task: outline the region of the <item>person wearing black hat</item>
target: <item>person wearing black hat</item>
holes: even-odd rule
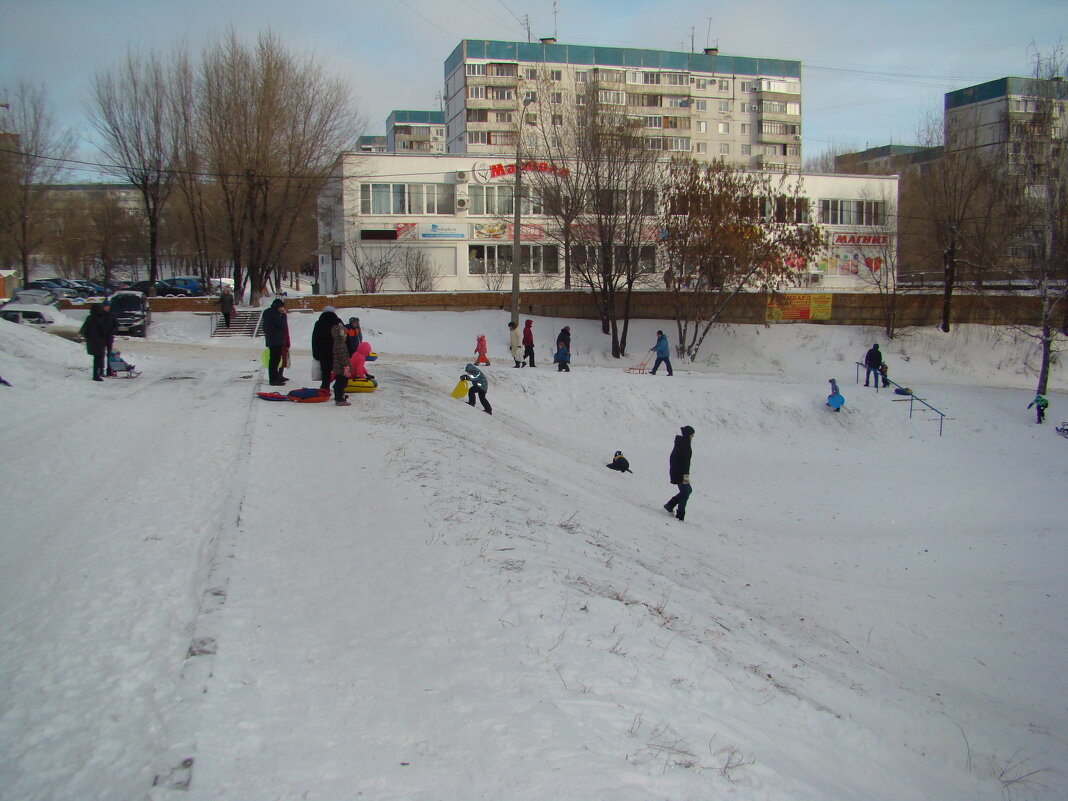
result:
[[[319,362],[321,371],[320,389],[329,389],[331,385],[331,375],[334,366],[333,339],[333,330],[335,326],[342,323],[333,306],[326,306],[313,327],[311,339],[312,358]]]
[[[628,461],[622,452],[617,450],[614,454],[613,460],[610,464],[606,465],[609,468],[621,472],[631,472],[629,460]]]
[[[680,521],[684,520],[687,502],[692,491],[689,473],[692,453],[691,442],[695,432],[693,428],[689,425],[681,427],[681,434],[675,437],[674,446],[669,458],[669,481],[678,488],[678,493],[669,500],[663,507]]]
[[[880,350],[878,344],[873,344],[872,348],[867,351],[864,362],[866,368],[865,379],[865,387],[869,386],[869,380],[874,373],[876,387],[879,387],[880,375],[879,369],[883,362],[883,358]]]
[[[284,310],[284,301],[278,297],[262,315],[262,325],[266,346],[269,352],[268,365],[269,384],[273,386],[281,386],[287,382],[282,375],[282,364],[283,352],[288,341],[288,323]]]
[[[655,353],[656,359],[649,375],[656,375],[657,370],[663,363],[666,367],[668,377],[672,376],[673,372],[670,360],[670,346],[667,338],[662,330],[658,330],[656,344],[649,350]]]

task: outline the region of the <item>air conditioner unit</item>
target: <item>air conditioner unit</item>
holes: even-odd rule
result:
[[[794,135],[794,137],[793,137],[795,141],[799,141],[801,140],[801,136],[799,135]]]
[[[457,210],[466,210],[469,205],[469,199],[464,197],[460,197],[456,199],[455,205]]]
[[[456,183],[466,183],[469,179],[469,173],[465,171],[457,171],[455,174]]]

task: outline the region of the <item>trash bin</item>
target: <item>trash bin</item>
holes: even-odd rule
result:
[[[319,283],[317,282],[312,282],[312,295],[316,295],[320,294]]]

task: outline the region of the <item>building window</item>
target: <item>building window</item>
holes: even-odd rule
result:
[[[700,91],[704,91],[707,90],[708,80],[702,78],[698,78],[695,82],[695,88]]]
[[[488,122],[488,111],[484,109],[476,109],[468,108],[466,112],[466,118],[467,122],[474,122],[481,123]]]
[[[466,75],[471,76],[486,76],[487,73],[486,64],[468,63],[465,66]]]
[[[507,87],[488,87],[488,95],[489,99],[498,101],[505,100],[509,101],[514,100],[515,97],[513,88]]]
[[[718,102],[718,108],[719,112],[724,113],[729,113],[731,110],[731,102],[728,100],[722,100]]]
[[[759,81],[759,91],[794,94],[801,94],[800,81],[792,81],[763,79]]]
[[[707,133],[707,121],[697,121],[697,133]]]
[[[580,71],[575,73],[575,78],[577,83],[588,83],[588,71]]]
[[[551,124],[554,126],[559,126],[563,125],[563,114],[551,114]]]
[[[885,203],[881,201],[820,199],[820,220],[823,224],[832,225],[880,226],[886,223]]]
[[[469,131],[467,134],[467,144],[488,144],[488,131]]]
[[[643,128],[663,128],[663,117],[659,116],[648,116],[643,118]]]
[[[619,105],[626,105],[626,93],[621,91],[600,90],[598,94],[598,99],[602,104]]]
[[[537,80],[537,68],[524,68],[524,79],[533,81]]]
[[[550,95],[550,102],[557,105],[562,104],[563,98],[563,94],[560,92],[552,92]]]
[[[726,135],[730,133],[730,122],[718,122],[718,133]]]
[[[739,88],[740,92],[744,93],[748,93],[754,91],[754,86],[753,82],[749,81],[742,81]]]
[[[748,135],[750,132],[750,124],[746,123],[740,123],[740,134],[744,135]]]
[[[553,69],[549,71],[549,77],[551,81],[558,82],[562,82],[562,70],[558,69]]]
[[[699,154],[707,154],[707,143],[703,142],[695,143],[696,153]]]
[[[786,146],[786,156],[800,156],[800,145],[791,144]]]
[[[664,150],[675,152],[689,152],[691,149],[691,141],[689,137],[664,137]]]
[[[494,77],[518,77],[518,65],[514,64],[495,64],[491,66],[491,72]]]
[[[730,79],[718,79],[718,89],[725,92],[730,91]]]
[[[450,184],[388,184],[371,183],[360,185],[360,206],[361,214],[423,215],[427,214],[453,214],[455,206],[454,186]]]
[[[501,123],[513,123],[513,112],[495,112],[496,122]]]
[[[680,73],[665,73],[663,76],[663,81],[666,85],[673,86],[687,86],[688,84],[687,75]],[[658,84],[661,81],[657,81]]]
[[[471,86],[467,87],[467,94],[470,99],[486,99],[486,86]]]
[[[707,100],[695,100],[693,104],[695,110],[702,112],[707,111]]]
[[[523,99],[524,103],[530,102],[531,103],[537,103],[537,93],[534,91],[525,91]]]
[[[730,155],[730,145],[727,143],[720,143],[719,148],[719,155]]]
[[[741,156],[752,156],[752,146],[748,144],[742,144],[741,147]]]
[[[469,251],[468,274],[473,275],[483,275],[489,273],[507,274],[512,272],[512,263],[513,245],[470,245]],[[559,260],[557,245],[521,245],[520,273],[527,274],[534,273],[555,274],[559,273]]]
[[[671,108],[689,108],[689,97],[679,96],[669,96],[665,98],[666,100],[666,107]]]

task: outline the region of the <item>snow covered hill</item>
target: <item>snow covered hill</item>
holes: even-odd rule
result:
[[[352,396],[352,408],[255,401],[260,376],[257,342],[210,342],[205,321],[194,315],[158,315],[152,339],[119,345],[144,376],[92,384],[86,357],[75,344],[0,322],[3,428],[4,563],[0,570],[0,798],[9,799],[595,799],[944,799],[1057,798],[1068,766],[1064,523],[1065,447],[1052,424],[1068,414],[1063,391],[1051,395],[1050,425],[1034,425],[1024,342],[986,328],[915,332],[884,346],[894,376],[950,415],[941,438],[936,415],[854,383],[854,364],[879,334],[824,326],[739,327],[717,332],[701,365],[677,365],[674,378],[624,373],[653,342],[654,322],[637,323],[628,362],[614,363],[593,323],[534,317],[541,367],[511,369],[501,313],[408,314],[354,309],[378,353],[379,392]],[[693,496],[685,524],[666,515],[668,452],[680,425],[694,426]],[[492,417],[448,397],[480,333],[490,335]],[[556,374],[548,357],[551,339],[565,322],[574,334],[573,372]],[[290,314],[294,343],[307,343],[314,315]],[[831,376],[848,400],[841,415],[823,406]],[[289,372],[299,386],[311,359],[301,347]],[[634,474],[606,470],[614,450],[624,450]]]

